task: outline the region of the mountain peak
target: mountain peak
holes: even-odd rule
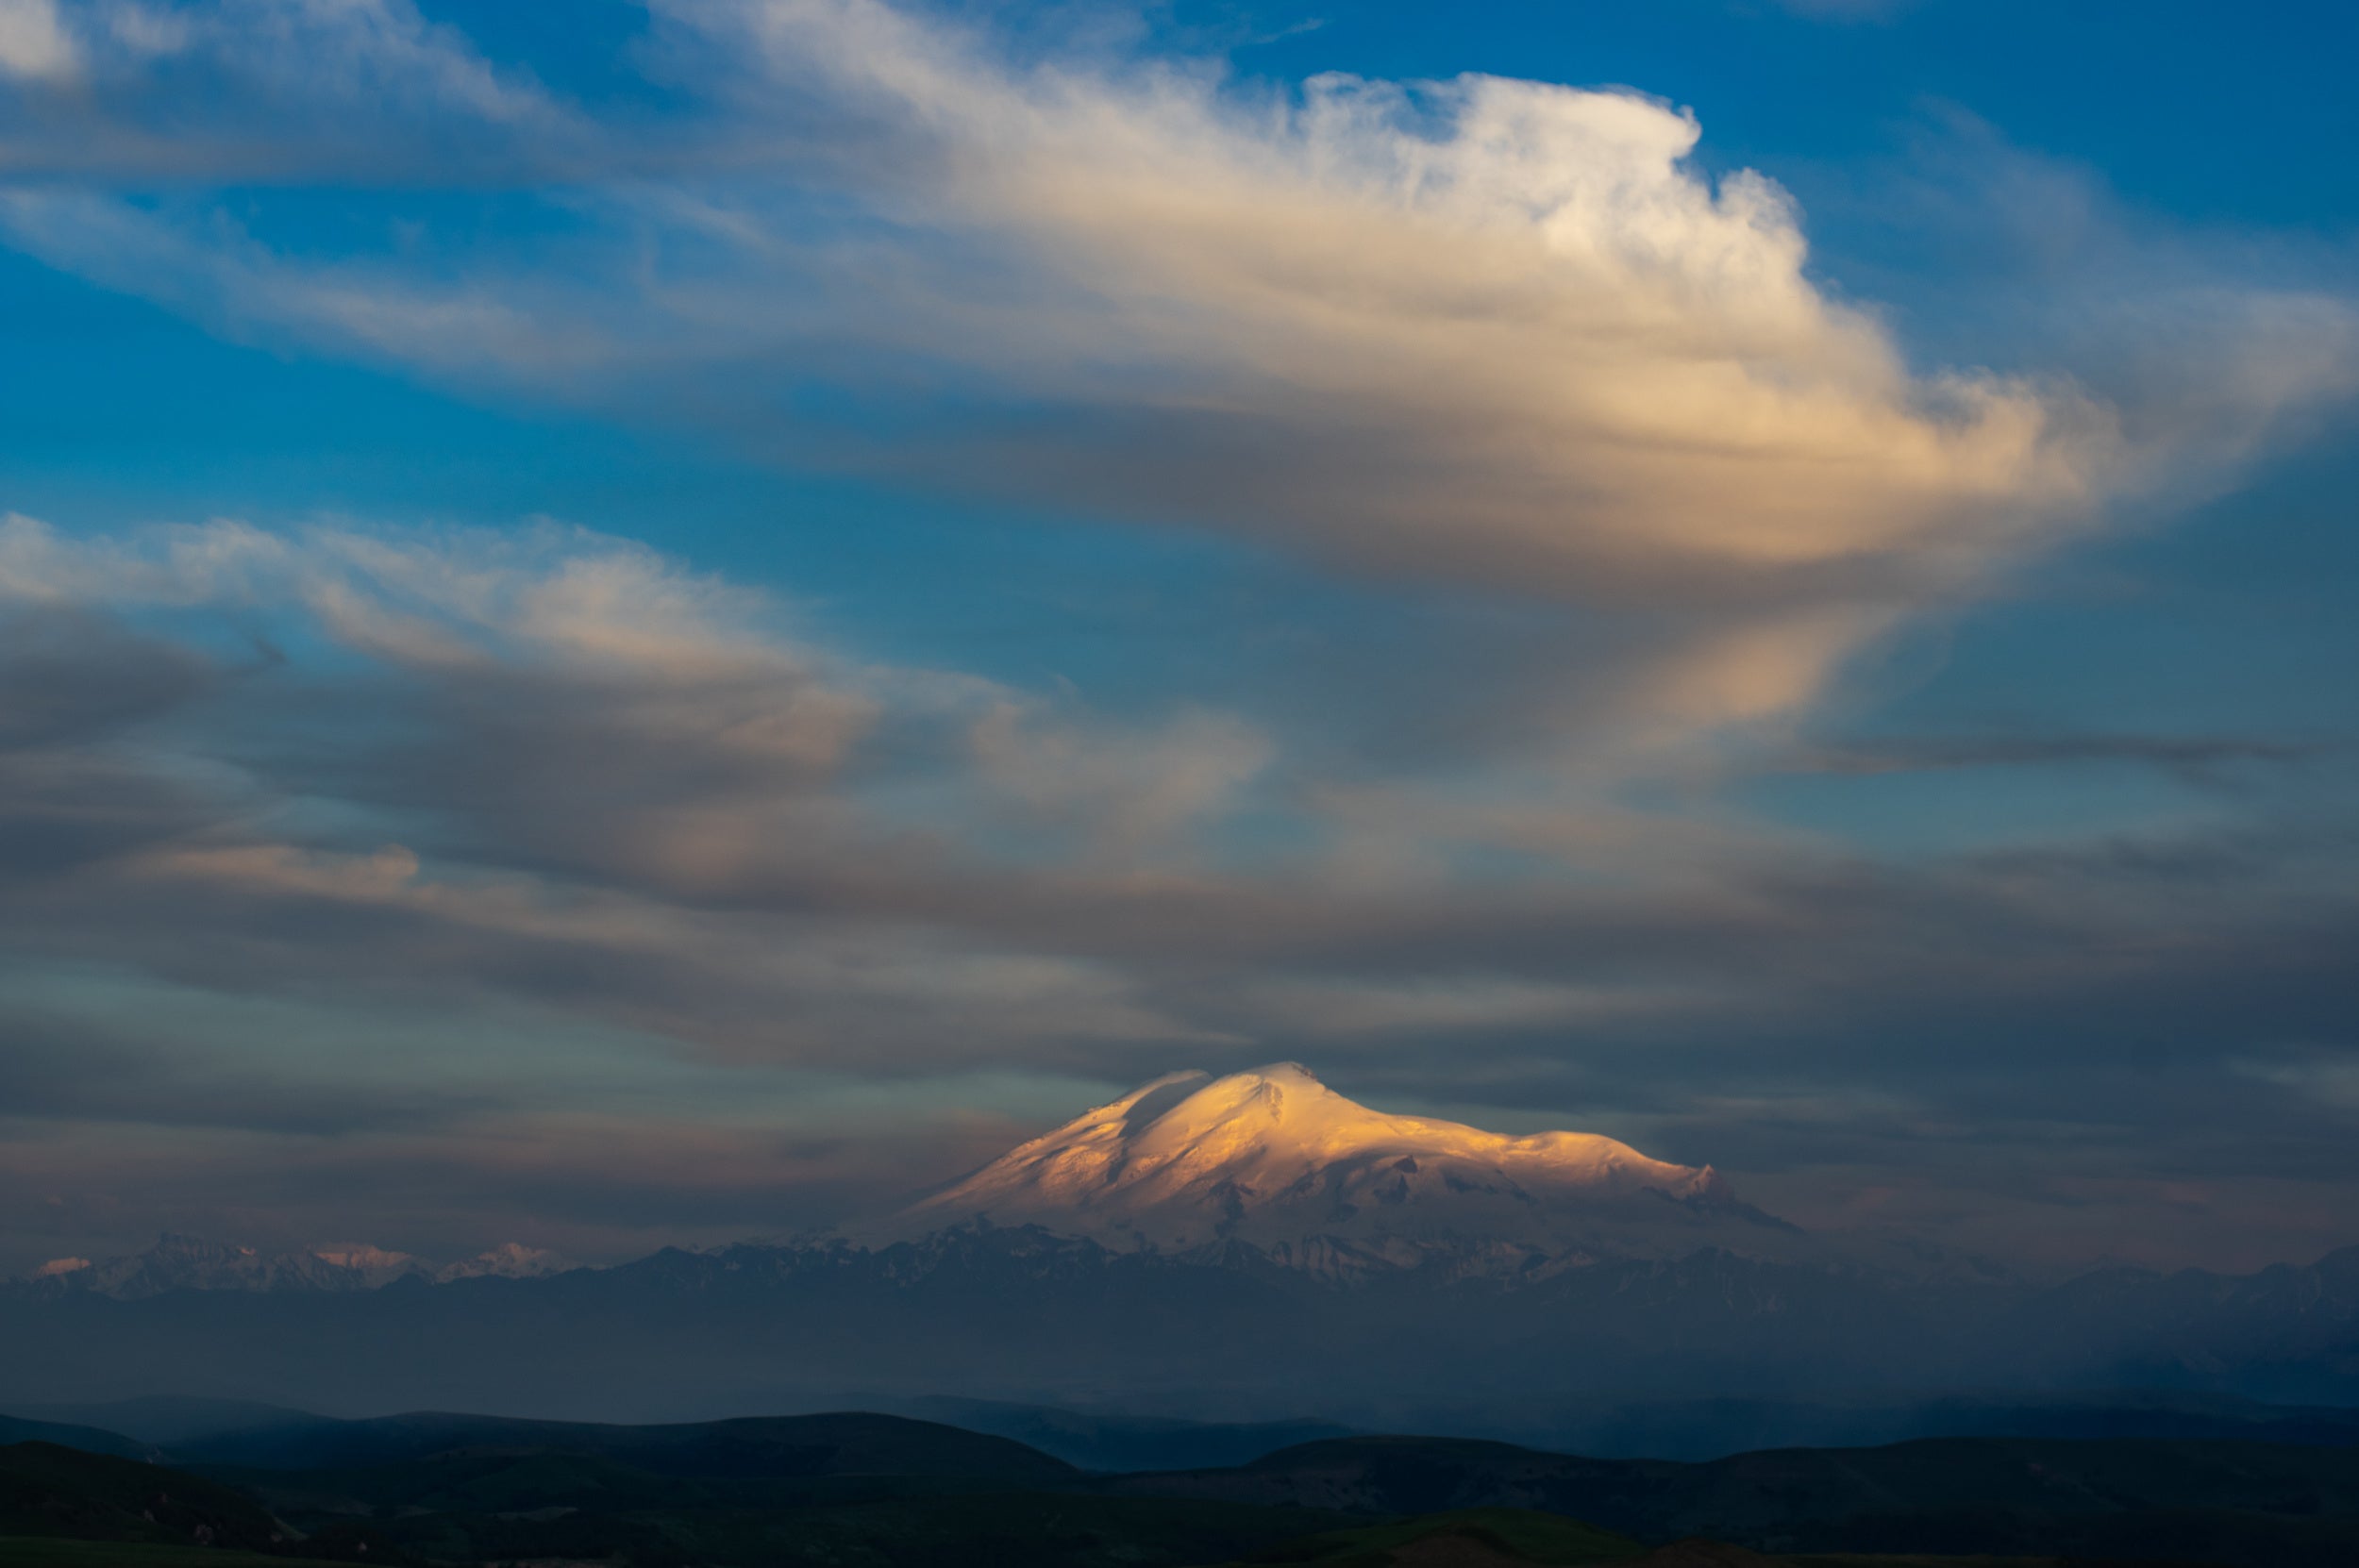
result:
[[[1649,1249],[1644,1238],[1669,1226],[1693,1248],[1698,1218],[1743,1213],[1716,1172],[1653,1159],[1609,1137],[1565,1130],[1512,1137],[1441,1119],[1381,1113],[1333,1091],[1299,1062],[1284,1061],[1222,1076],[1189,1070],[1160,1076],[1023,1145],[904,1213],[902,1228],[934,1228],[979,1217],[995,1224],[1030,1224],[1127,1248],[1187,1248],[1232,1239],[1296,1250],[1315,1240],[1382,1248],[1502,1247],[1547,1255]]]
[[[1297,1061],[1287,1060],[1271,1063],[1233,1076],[1256,1078],[1274,1083],[1291,1083],[1325,1089],[1323,1082],[1305,1065]]]

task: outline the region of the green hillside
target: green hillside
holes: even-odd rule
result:
[[[930,1476],[993,1479],[1008,1485],[1057,1485],[1080,1476],[1073,1466],[1014,1441],[929,1421],[861,1411],[642,1426],[530,1420],[443,1412],[419,1412],[351,1422],[318,1418],[188,1442],[172,1450],[176,1461],[197,1465],[284,1470],[355,1470],[403,1464],[460,1453],[558,1454],[610,1461],[661,1475],[707,1476]]]
[[[677,1568],[1175,1568],[1233,1563],[1325,1568],[1996,1568],[2079,1560],[2225,1563],[2235,1568],[2344,1568],[2359,1557],[2359,1453],[2248,1444],[1950,1441],[1863,1450],[1774,1450],[1700,1465],[1590,1460],[1487,1443],[1366,1437],[1305,1444],[1232,1469],[1095,1477],[1015,1443],[920,1422],[851,1415],[634,1428],[430,1415],[315,1427],[327,1455],[401,1457],[302,1469],[209,1465],[190,1471],[36,1443],[0,1448],[0,1568],[185,1568],[195,1560],[231,1568],[251,1555],[410,1568],[519,1562]]]
[[[1514,1509],[1475,1509],[1445,1512],[1309,1536],[1260,1554],[1254,1561],[1268,1564],[1314,1564],[1321,1568],[1382,1568],[1409,1558],[1477,1559],[1486,1555],[1521,1563],[1563,1565],[1618,1563],[1642,1557],[1648,1549],[1639,1543],[1557,1514]]]
[[[257,1499],[234,1488],[182,1472],[133,1460],[38,1443],[0,1446],[0,1537],[48,1537],[261,1550],[285,1543],[290,1533]]]
[[[289,1568],[285,1559],[218,1547],[43,1538],[0,1537],[0,1568]]]

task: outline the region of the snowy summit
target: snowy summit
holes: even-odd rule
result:
[[[1244,1241],[1280,1260],[1317,1265],[1321,1250],[1409,1262],[1436,1249],[1512,1251],[1563,1259],[1653,1252],[1652,1238],[1698,1245],[1697,1230],[1732,1221],[1754,1230],[1766,1219],[1741,1206],[1715,1171],[1653,1159],[1611,1138],[1564,1130],[1514,1137],[1434,1118],[1382,1114],[1336,1093],[1291,1061],[1216,1078],[1198,1070],[1162,1076],[1023,1145],[903,1213],[900,1224],[913,1232],[980,1219],[995,1226],[1034,1225],[1125,1249],[1180,1250]]]

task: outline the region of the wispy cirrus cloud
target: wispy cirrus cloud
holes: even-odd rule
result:
[[[495,68],[458,31],[430,22],[405,0],[9,0],[0,9],[0,68],[18,77],[17,92],[0,97],[0,125],[12,133],[0,159],[0,175],[169,183],[273,182],[321,176],[413,177],[430,169],[447,180],[527,166],[549,171],[589,130],[527,73]]]

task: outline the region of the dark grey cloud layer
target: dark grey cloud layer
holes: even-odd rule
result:
[[[2049,1261],[2103,1252],[2239,1261],[2321,1249],[2359,1226],[2359,1069],[2348,825],[2275,809],[2245,825],[2089,834],[2053,847],[1887,857],[1759,827],[1607,811],[1585,792],[1498,809],[1267,783],[1243,717],[1144,736],[969,676],[863,666],[791,640],[759,601],[612,542],[565,534],[526,551],[480,538],[215,531],[207,547],[242,556],[234,593],[133,542],[75,548],[21,528],[13,595],[0,610],[0,856],[4,1111],[24,1199],[6,1221],[21,1260],[163,1223],[364,1233],[417,1251],[459,1251],[520,1233],[592,1252],[826,1219],[951,1174],[1112,1082],[1298,1056],[1374,1103],[1617,1131],[1667,1158],[1714,1162],[1810,1223],[1889,1227]],[[2264,739],[2086,741],[1999,736],[1914,750],[1936,765],[2342,768],[2339,751]],[[1228,852],[1230,815],[1248,807],[1265,821],[1253,857]],[[250,658],[257,623],[288,653]],[[1037,747],[1058,790],[1017,764]]]

